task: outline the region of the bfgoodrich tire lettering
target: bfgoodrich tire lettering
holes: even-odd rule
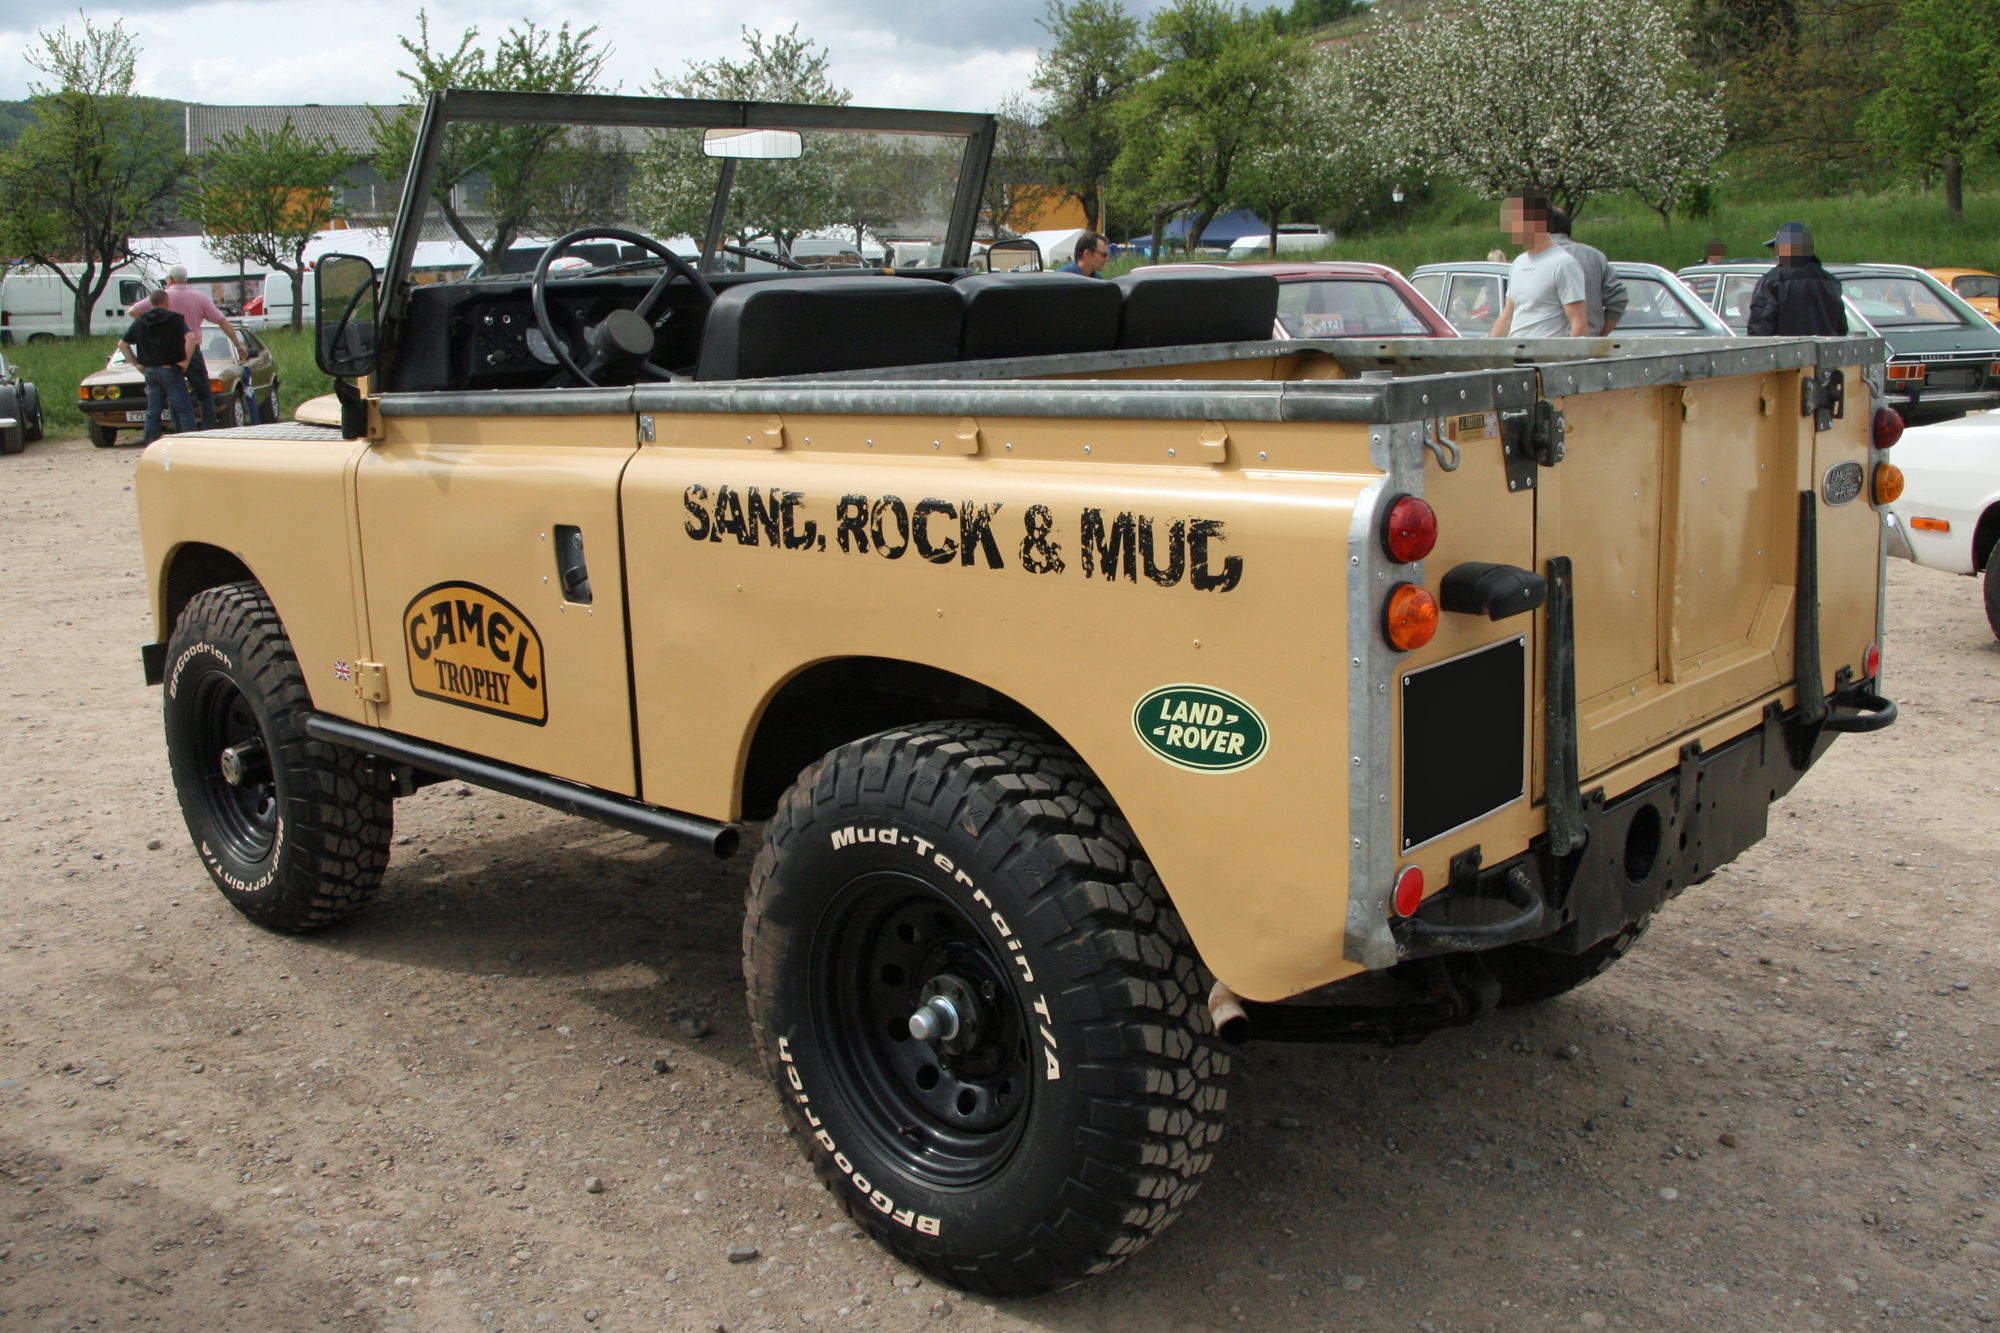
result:
[[[378,887],[388,859],[392,821],[391,792],[358,752],[308,738],[303,727],[312,707],[295,655],[275,610],[257,583],[244,582],[206,590],[189,600],[168,643],[163,707],[168,753],[177,795],[196,850],[219,889],[244,914],[272,929],[295,932],[329,924],[359,909]]]
[[[1163,1229],[1194,1194],[1220,1134],[1228,1059],[1212,1031],[1198,962],[1181,923],[1114,804],[1078,758],[1062,745],[1009,725],[959,721],[892,731],[843,747],[805,771],[780,804],[753,869],[745,929],[745,968],[754,1035],[803,1147],[841,1206],[887,1248],[946,1282],[997,1296],[1040,1295],[1112,1266]],[[965,1021],[954,1037],[918,1042],[905,1020],[927,995],[950,997]]]

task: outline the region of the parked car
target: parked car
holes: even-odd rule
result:
[[[2000,638],[2000,412],[1986,412],[1906,430],[1892,454],[1905,482],[1900,496],[1888,505],[1885,517],[1888,554],[1936,569],[1971,576],[1984,575],[1984,601],[1990,628]]]
[[[203,353],[210,371],[210,387],[215,400],[219,428],[277,420],[279,383],[274,355],[254,333],[239,329],[248,361],[238,359],[234,348],[218,328],[204,332]],[[143,429],[146,413],[146,393],[142,370],[128,363],[122,354],[114,351],[103,370],[85,376],[79,387],[79,409],[85,415],[90,441],[99,448],[114,446],[121,430]],[[170,410],[162,415],[168,431],[173,429]]]
[[[1280,224],[1276,255],[1303,254],[1326,250],[1336,244],[1336,235],[1311,224]],[[1272,254],[1270,237],[1267,232],[1242,237],[1230,244],[1227,257],[1233,261],[1248,260]]]
[[[1281,285],[1274,338],[1393,338],[1457,336],[1448,321],[1397,271],[1385,265],[1356,261],[1269,261],[1243,264],[1171,264],[1148,268],[1147,272],[1200,268],[1272,274]]]
[[[1881,264],[1830,264],[1827,271],[1840,280],[1851,311],[1859,313],[1890,346],[1888,400],[1912,425],[1944,420],[2000,406],[2000,330],[1933,276],[1915,267]],[[1743,261],[1683,268],[1679,276],[1736,331],[1746,330],[1756,283],[1770,266],[1767,262]]]
[[[37,386],[22,379],[18,370],[0,356],[0,454],[13,454],[21,452],[26,444],[43,439],[43,421]]]
[[[1631,303],[1613,332],[1626,337],[1686,336],[1691,337],[1728,337],[1734,334],[1706,305],[1668,270],[1652,264],[1618,261],[1611,263],[1612,273],[1626,286]],[[1485,260],[1422,265],[1411,273],[1411,284],[1442,312],[1462,335],[1488,336],[1506,300],[1509,264]]]
[[[2000,325],[2000,275],[1977,269],[1931,267],[1926,270],[1930,275],[1946,285],[1957,295],[1992,322]]]

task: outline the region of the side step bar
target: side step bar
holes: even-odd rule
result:
[[[741,841],[739,827],[679,812],[434,743],[316,713],[306,721],[308,736],[533,802],[648,838],[702,847],[725,859],[733,855]]]

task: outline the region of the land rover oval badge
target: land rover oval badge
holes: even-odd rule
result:
[[[1836,464],[1828,469],[1823,477],[1822,492],[1825,503],[1831,506],[1843,505],[1856,499],[1862,492],[1865,477],[1864,470],[1859,462],[1849,460]]]
[[[1262,757],[1268,746],[1268,731],[1262,717],[1248,704],[1230,693],[1198,684],[1175,684],[1152,690],[1139,701],[1133,712],[1133,726],[1140,740],[1161,758],[1180,768],[1201,772],[1231,772],[1249,767]]]

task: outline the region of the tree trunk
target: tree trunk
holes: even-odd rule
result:
[[[1086,191],[1076,196],[1085,212],[1087,229],[1101,233],[1102,229],[1099,225],[1099,212],[1094,192]]]
[[[1197,212],[1187,236],[1187,248],[1190,255],[1202,245],[1206,229],[1213,221],[1217,211],[1216,207],[1211,206],[1202,208]]]
[[[73,313],[73,335],[79,337],[91,337],[93,313],[104,292],[110,284],[112,267],[109,263],[99,266],[87,262],[74,283],[69,283],[75,298]],[[59,266],[51,265],[60,276],[62,271]]]
[[[1963,166],[1961,157],[1954,153],[1943,163],[1944,186],[1947,220],[1948,224],[1955,226],[1963,224]]]
[[[301,253],[296,262],[298,267],[289,269],[281,265],[273,265],[279,272],[283,273],[290,279],[292,288],[292,306],[290,320],[290,328],[295,334],[303,330],[303,306],[304,302],[303,279],[305,269]],[[268,317],[269,308],[267,300],[266,307],[266,314]]]
[[[1150,263],[1157,264],[1163,262],[1161,253],[1164,241],[1164,225],[1167,216],[1191,205],[1196,202],[1193,197],[1157,206],[1153,210]]]

